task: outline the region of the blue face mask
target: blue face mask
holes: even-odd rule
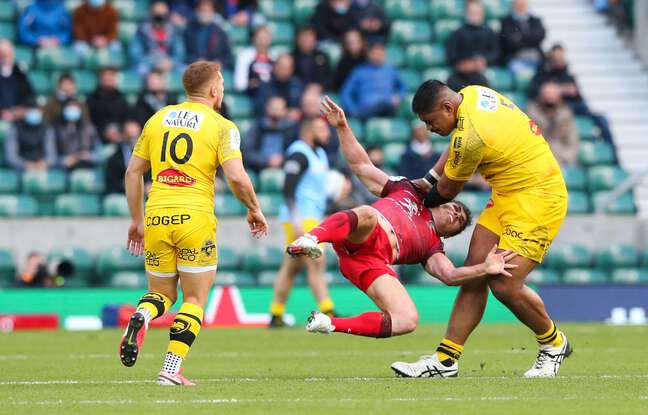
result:
[[[42,115],[42,111],[38,109],[30,109],[25,112],[24,121],[30,125],[39,125],[42,121],[43,116]]]
[[[81,117],[81,109],[77,106],[66,106],[63,110],[63,116],[66,121],[70,122],[74,122],[78,121]]]
[[[88,0],[88,2],[91,7],[98,8],[99,8],[105,5],[105,0]]]
[[[335,5],[334,8],[335,12],[338,14],[342,15],[346,13],[348,11],[349,7],[345,5]]]

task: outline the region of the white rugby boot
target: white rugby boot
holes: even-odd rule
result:
[[[157,384],[163,386],[195,386],[195,384],[182,375],[183,368],[179,370],[177,374],[173,375],[163,369],[160,372],[156,381]]]
[[[286,252],[290,255],[294,257],[307,256],[312,259],[316,259],[320,257],[323,253],[323,249],[319,246],[319,242],[316,237],[308,233],[301,236],[294,241],[287,247]]]
[[[395,362],[391,365],[391,369],[400,377],[457,377],[458,371],[458,363],[455,359],[449,367],[440,362],[436,353],[432,355],[421,356],[418,361],[412,363],[402,362]]]
[[[335,326],[333,326],[331,318],[327,315],[318,311],[312,311],[310,316],[308,317],[306,326],[306,330],[313,333],[318,333],[329,334],[335,330]]]
[[[573,349],[567,338],[563,332],[559,331],[559,333],[563,338],[563,342],[562,346],[558,347],[551,346],[550,344],[540,346],[536,360],[534,364],[524,375],[525,378],[542,378],[555,377],[559,370],[564,359],[570,356],[573,351]]]

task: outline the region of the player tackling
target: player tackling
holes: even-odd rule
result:
[[[267,233],[267,224],[241,158],[239,132],[236,126],[217,112],[223,100],[224,84],[218,63],[197,61],[187,67],[182,78],[187,100],[181,104],[164,107],[148,120],[136,144],[125,175],[125,188],[132,220],[128,232],[127,249],[136,256],[144,253],[149,292],[142,296],[135,312],[131,317],[120,345],[120,360],[126,366],[133,366],[140,351],[149,322],[163,315],[177,300],[178,280],[182,286],[183,302],[170,329],[170,340],[162,368],[157,379],[159,385],[194,385],[181,374],[181,365],[200,331],[203,319],[203,310],[216,275],[217,262],[216,231],[217,220],[214,215],[214,178],[217,168],[221,166],[235,195],[248,208],[247,219],[251,233],[257,237]],[[143,174],[151,168],[153,184],[144,212]]]
[[[393,264],[423,264],[428,272],[448,285],[461,285],[488,275],[510,275],[507,270],[516,266],[507,262],[517,254],[510,252],[495,253],[495,245],[483,263],[456,269],[444,253],[441,237],[451,237],[463,231],[470,221],[470,211],[460,202],[451,202],[428,210],[423,204],[425,194],[418,191],[410,181],[402,177],[390,177],[371,162],[366,152],[356,139],[348,124],[343,110],[326,96],[322,103],[322,111],[331,125],[337,129],[342,151],[351,169],[370,191],[381,198],[371,206],[364,206],[335,213],[287,247],[287,252],[294,256],[306,255],[317,259],[322,253],[321,242],[331,242],[339,258],[340,270],[345,277],[370,297],[383,312],[367,312],[349,318],[331,317],[317,311],[311,312],[306,330],[323,333],[338,332],[381,338],[409,333],[417,327],[418,310],[392,268]]]

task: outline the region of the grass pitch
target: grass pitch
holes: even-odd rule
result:
[[[413,335],[379,340],[335,334],[329,336],[309,334],[300,329],[271,330],[263,329],[245,329],[203,330],[185,364],[185,375],[199,384],[193,388],[164,388],[153,384],[166,346],[167,332],[155,329],[149,333],[137,364],[132,368],[121,367],[117,353],[121,331],[109,330],[98,332],[23,332],[0,335],[0,414],[7,414],[188,414],[404,414],[441,413],[464,414],[648,414],[648,327],[612,327],[596,324],[565,324],[560,326],[569,336],[575,350],[556,379],[525,380],[520,377],[535,359],[536,347],[530,333],[520,325],[482,325],[469,342],[460,363],[460,377],[456,379],[403,379],[395,377],[389,367],[392,360],[411,360],[432,351],[443,334],[444,326],[421,326]]]

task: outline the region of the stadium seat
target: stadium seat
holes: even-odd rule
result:
[[[587,116],[575,116],[575,122],[578,132],[581,141],[592,141],[600,137],[600,132],[599,128],[595,125],[594,121],[591,117]]]
[[[273,271],[263,271],[252,274],[257,276],[256,281],[259,286],[272,286],[277,276],[277,270]],[[295,285],[301,285],[301,279],[298,275],[294,282]]]
[[[16,278],[16,268],[12,253],[9,249],[0,248],[0,287],[6,287],[12,285]]]
[[[231,194],[217,194],[215,198],[215,214],[219,217],[224,217],[241,216],[245,214],[245,208],[237,198]]]
[[[104,216],[115,217],[126,217],[130,215],[127,200],[125,194],[109,194],[104,197],[102,211]]]
[[[464,249],[454,249],[448,251],[447,254],[448,257],[455,266],[456,267],[464,266],[463,265],[465,260],[467,256],[467,251]]]
[[[292,47],[294,40],[295,36],[293,24],[289,22],[279,21],[269,21],[267,25],[272,34],[273,45],[288,45]]]
[[[569,191],[575,190],[580,191],[587,189],[587,177],[584,169],[578,166],[572,165],[570,166],[563,166],[562,171],[567,187]]]
[[[0,22],[0,39],[6,39],[12,42],[14,42],[16,38],[16,32],[14,23]]]
[[[516,90],[525,93],[528,91],[530,84],[532,79],[535,74],[535,70],[531,69],[518,70],[520,71],[515,74],[515,80]]]
[[[130,71],[123,71],[119,72],[117,77],[118,87],[121,92],[125,94],[138,94],[142,88],[143,84],[143,79],[137,72],[128,70]]]
[[[102,249],[100,249],[97,255],[97,259],[96,268],[97,272],[96,276],[99,278],[107,278],[113,273],[121,271],[141,271],[144,267],[144,258],[131,255],[126,249],[121,246],[115,246]]]
[[[215,285],[222,286],[236,285],[237,286],[252,286],[256,284],[254,277],[250,273],[246,272],[236,271],[227,271],[221,272],[219,263],[219,270],[215,281]]]
[[[230,271],[239,269],[241,264],[241,260],[238,253],[234,249],[224,246],[218,248],[218,270]]]
[[[120,21],[118,25],[118,40],[126,47],[134,37],[137,32],[138,26],[137,22]]]
[[[648,284],[648,268],[624,268],[620,269],[612,270],[611,277],[611,281],[615,283],[626,284]]]
[[[456,199],[464,203],[471,211],[473,215],[481,212],[485,209],[486,205],[490,199],[490,192],[468,191],[464,191],[457,195]]]
[[[117,10],[118,14],[120,20],[135,21],[141,21],[147,18],[149,13],[148,6],[148,1],[134,0],[112,0],[112,6]]]
[[[611,214],[628,215],[636,214],[636,208],[632,192],[627,192],[622,195],[605,208],[605,213]],[[592,197],[594,208],[594,210],[605,202],[609,193],[605,191],[594,192]]]
[[[32,48],[24,46],[16,45],[14,47],[15,60],[26,69],[30,69],[34,63],[34,54]]]
[[[174,94],[181,94],[184,90],[182,82],[182,72],[176,71],[171,71],[166,73],[165,77],[167,85],[167,90]]]
[[[621,268],[631,268],[639,265],[640,257],[638,250],[634,246],[625,244],[619,245],[609,245],[599,251],[595,257],[595,264],[597,268],[605,270],[611,270]]]
[[[283,170],[278,168],[269,168],[261,171],[259,179],[260,179],[260,188],[261,192],[266,193],[280,193],[283,191],[284,181],[285,175]]]
[[[274,217],[279,215],[279,209],[283,202],[283,197],[279,194],[259,194],[258,197],[259,202],[266,217]]]
[[[84,60],[84,66],[88,69],[96,71],[100,68],[108,66],[118,68],[122,68],[126,64],[124,53],[121,51],[116,51],[105,48],[103,49],[93,49]],[[122,23],[120,23],[121,28]]]
[[[14,20],[17,16],[16,10],[11,0],[4,0],[0,2],[0,21],[14,23]]]
[[[19,175],[17,171],[8,169],[0,169],[0,193],[7,193],[12,194],[18,192],[19,184]]]
[[[486,10],[486,17],[491,21],[498,21],[505,16],[510,13],[511,7],[511,2],[507,0],[482,0]],[[499,32],[499,30],[496,31]]]
[[[376,117],[368,120],[366,124],[366,141],[370,144],[384,144],[392,142],[399,142],[404,143],[408,141],[410,137],[410,128],[408,123],[406,120],[399,118]]]
[[[112,288],[125,289],[145,289],[147,286],[147,280],[146,275],[144,271],[119,271],[111,274],[108,278],[108,286]]]
[[[399,43],[404,45],[408,45],[414,43],[424,43],[432,41],[432,31],[429,23],[425,20],[395,20],[391,26],[389,38],[390,42]]]
[[[313,14],[318,2],[317,0],[295,0],[293,3],[293,18],[294,22],[298,25],[302,25],[308,22]]]
[[[386,45],[386,61],[388,64],[398,68],[403,66],[405,61],[405,54],[402,46],[393,44]]]
[[[544,268],[536,268],[529,274],[526,280],[528,283],[541,285],[542,284],[560,284],[560,277],[559,273],[553,270]]]
[[[103,193],[104,187],[104,182],[103,171],[92,169],[75,169],[69,174],[70,186],[70,191],[73,193]]]
[[[30,70],[27,75],[31,85],[35,92],[39,95],[48,95],[52,91],[53,87],[50,77],[46,72],[38,70]]]
[[[608,280],[607,275],[603,272],[597,269],[577,268],[567,269],[563,274],[563,282],[566,284],[571,284],[575,285],[582,284],[599,284],[606,283]]]
[[[291,6],[291,2],[287,0],[264,0],[259,3],[260,12],[269,20],[289,20],[292,18],[292,14],[293,10]]]
[[[58,195],[55,200],[54,211],[55,215],[60,216],[98,216],[100,213],[101,207],[98,196],[89,194],[73,194],[71,193]]]
[[[453,19],[442,19],[444,20],[439,20],[434,24],[435,40],[440,43],[445,43],[450,34],[461,26],[461,20]]]
[[[278,270],[283,260],[284,254],[283,248],[274,246],[268,246],[262,245],[249,250],[243,257],[242,262],[242,267],[245,271],[257,274],[263,271],[274,271]]]
[[[348,123],[354,134],[360,141],[364,141],[365,137],[365,127],[364,123],[360,120],[355,118],[349,118]]]
[[[463,18],[464,10],[463,0],[430,0],[430,10],[431,16],[434,20],[445,19],[450,18],[459,20]]]
[[[484,74],[487,79],[488,79],[490,87],[498,91],[510,91],[514,89],[514,79],[513,75],[507,68],[495,67],[490,67],[492,68],[487,68]]]
[[[568,196],[568,215],[577,214],[586,214],[591,213],[591,208],[590,201],[588,196],[586,192],[580,191],[571,191],[570,189]]]
[[[425,70],[433,66],[442,66],[446,64],[445,51],[443,45],[435,43],[431,44],[416,44],[408,46],[406,50],[406,63],[408,67],[419,70]]]
[[[228,110],[229,116],[234,119],[239,118],[247,118],[253,116],[252,104],[249,97],[245,95],[241,94],[225,94],[224,100]]]
[[[237,119],[233,120],[239,130],[241,138],[244,140],[247,136],[250,130],[256,121],[256,119],[252,118],[239,118],[241,119]]]
[[[35,198],[29,195],[22,195],[24,194],[17,195],[14,194],[10,195],[0,195],[0,217],[23,217],[34,216],[38,214],[38,203]]]
[[[413,113],[411,109],[411,104],[414,94],[415,93],[409,93],[401,100],[397,109],[396,110],[396,116],[409,121],[416,119],[416,114]]]
[[[447,67],[439,67],[437,68],[429,68],[423,72],[423,80],[439,80],[445,83],[451,74],[451,70]]]
[[[98,82],[97,77],[94,71],[86,70],[74,70],[70,72],[76,83],[78,93],[84,95],[88,95],[96,89]],[[62,72],[60,71],[52,72],[52,84],[55,86]]]
[[[234,79],[233,72],[230,70],[223,68],[220,70],[224,80],[224,87],[226,91],[233,91],[234,89]],[[182,89],[182,81],[180,77],[180,85]]]
[[[342,54],[342,49],[340,44],[334,43],[323,43],[320,48],[323,53],[328,57],[330,67],[335,68],[338,64]]]
[[[66,176],[64,171],[52,169],[47,171],[27,171],[22,174],[22,182],[21,186],[23,192],[33,194],[56,194],[63,193],[66,188]]]
[[[80,247],[59,247],[49,252],[48,257],[49,261],[66,260],[72,263],[74,268],[74,271],[71,278],[77,278],[87,280],[89,281],[93,279],[94,273],[94,260],[92,255],[86,250]]]
[[[274,44],[270,47],[269,51],[269,55],[272,56],[279,56],[285,54],[291,54],[292,52],[292,44]]]
[[[578,244],[569,244],[565,245],[552,246],[546,257],[546,261],[548,266],[554,269],[561,270],[579,267],[583,268],[591,266],[592,260],[592,255],[586,246]]]
[[[234,25],[230,25],[227,31],[228,37],[231,44],[237,46],[246,46],[250,44],[249,36],[249,32],[248,28]]]
[[[391,169],[396,170],[399,164],[400,164],[401,158],[406,149],[407,145],[404,143],[390,143],[383,146],[384,159],[384,163],[386,167]]]
[[[73,69],[79,66],[80,62],[80,58],[73,47],[50,47],[46,48],[40,48],[36,50],[36,59],[38,68],[42,70],[66,70]]]
[[[629,176],[627,172],[621,168],[616,166],[593,166],[588,171],[588,186],[590,191],[609,190],[613,189]]]
[[[579,163],[585,166],[591,166],[601,164],[606,165],[615,164],[614,152],[610,144],[602,142],[581,142],[578,157]]]
[[[389,18],[394,20],[399,19],[426,19],[429,12],[427,0],[387,0],[384,6],[386,14]]]
[[[339,268],[338,257],[336,253],[333,249],[330,244],[327,244],[325,250],[326,268],[329,270],[334,270]]]
[[[419,71],[412,69],[401,69],[400,72],[401,78],[405,85],[408,92],[414,92],[418,88],[422,81],[421,75]]]

